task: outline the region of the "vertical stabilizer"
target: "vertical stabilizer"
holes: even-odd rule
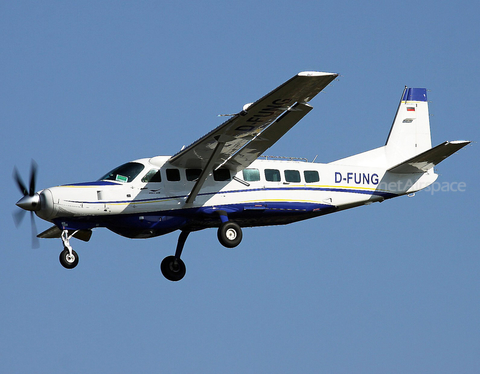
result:
[[[431,148],[430,124],[426,88],[409,88],[405,87],[397,112],[386,143],[385,150],[387,159],[389,164],[393,165],[415,156]]]

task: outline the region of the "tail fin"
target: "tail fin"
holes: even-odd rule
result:
[[[413,157],[428,150],[432,147],[431,142],[430,126],[427,97],[426,88],[409,88],[405,87],[400,103],[385,146],[386,156],[389,164],[393,165]]]
[[[389,172],[402,174],[407,173],[421,173],[425,172],[469,143],[469,141],[452,141],[443,143],[432,149],[431,140],[429,115],[426,88],[409,88],[405,87],[385,146],[374,149],[329,163],[343,165],[385,167]]]

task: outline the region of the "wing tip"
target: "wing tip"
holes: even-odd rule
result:
[[[297,74],[299,76],[309,77],[324,76],[338,76],[338,74],[336,73],[323,72],[313,71],[303,71]]]
[[[458,145],[467,145],[471,143],[471,141],[465,140],[458,140],[454,141],[448,141],[447,143]]]

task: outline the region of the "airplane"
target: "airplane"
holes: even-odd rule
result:
[[[35,192],[37,165],[32,162],[29,188],[24,183],[15,167],[14,178],[23,195],[16,205],[24,210],[17,213],[31,212],[33,228],[34,214],[54,225],[35,237],[42,238],[61,238],[64,248],[60,255],[60,263],[67,269],[75,269],[80,259],[69,242],[73,237],[88,242],[94,229],[104,227],[126,238],[150,238],[180,230],[175,253],[163,259],[160,266],[162,274],[170,281],[179,281],[186,275],[186,267],[181,257],[187,237],[192,232],[208,228],[216,228],[219,242],[230,249],[239,245],[242,239],[242,228],[249,227],[287,224],[414,193],[431,185],[438,178],[433,167],[471,142],[469,141],[446,141],[432,148],[426,88],[404,88],[386,143],[380,147],[329,163],[309,162],[305,160],[262,157],[265,152],[314,108],[308,103],[339,75],[334,73],[305,71],[299,73],[254,103],[244,105],[243,109],[210,132],[172,156],[159,156],[132,161],[118,166],[94,182],[77,183],[47,188]]]

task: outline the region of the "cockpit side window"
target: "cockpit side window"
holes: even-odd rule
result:
[[[145,166],[139,163],[135,162],[129,162],[118,167],[114,169],[99,179],[100,180],[108,180],[126,183],[132,182],[145,167]]]
[[[155,169],[151,169],[142,179],[142,182],[146,183],[153,182],[151,183],[161,182],[161,177],[160,170]]]

